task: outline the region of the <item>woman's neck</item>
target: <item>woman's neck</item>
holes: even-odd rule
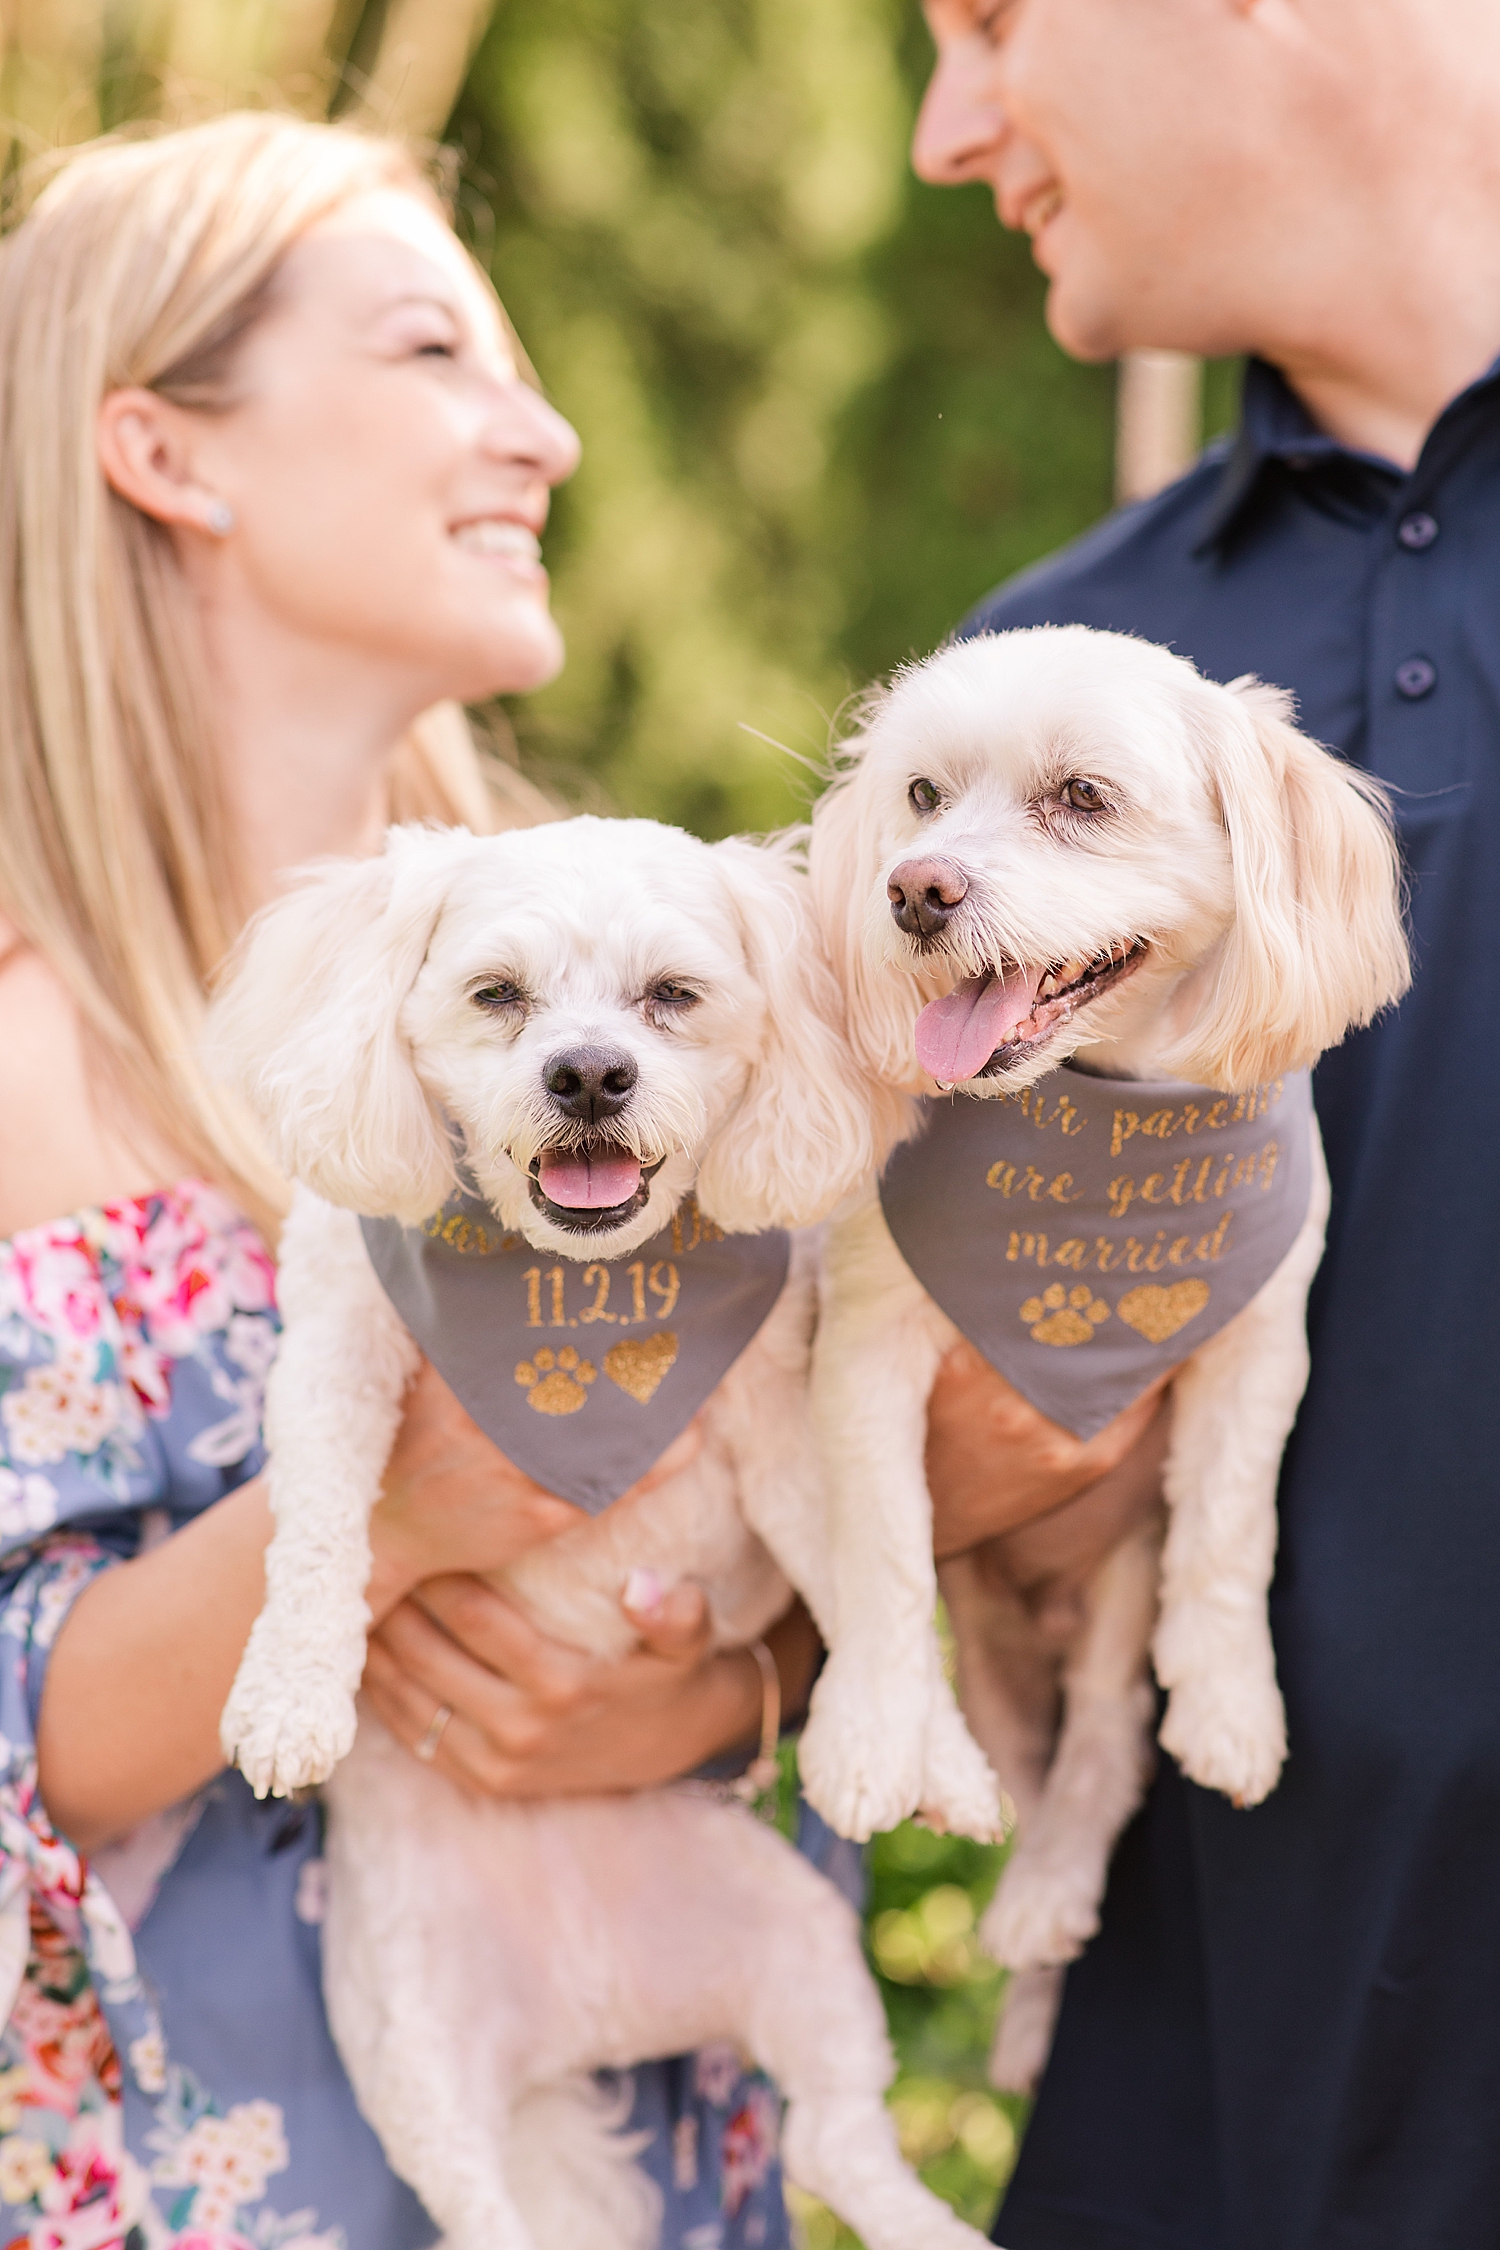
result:
[[[204,635],[218,752],[223,762],[234,847],[241,869],[242,907],[249,913],[275,896],[287,871],[315,857],[374,853],[389,817],[389,772],[394,753],[409,724],[436,698],[432,684],[380,666],[363,653],[301,639],[256,612],[204,605]]]

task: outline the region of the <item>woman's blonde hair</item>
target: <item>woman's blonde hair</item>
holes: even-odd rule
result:
[[[245,113],[148,139],[101,141],[67,156],[0,250],[0,907],[67,983],[95,1050],[157,1129],[195,1167],[227,1184],[263,1222],[284,1202],[284,1190],[243,1116],[200,1066],[196,1049],[205,990],[244,918],[194,612],[169,533],[107,487],[96,454],[96,414],[107,391],[138,385],[205,412],[228,405],[237,350],[263,309],[280,260],[311,224],[360,192],[392,184],[433,192],[416,158],[400,144],[282,115]],[[545,800],[503,767],[490,787],[459,709],[443,705],[417,723],[395,756],[391,816],[459,821],[482,830],[546,816]]]

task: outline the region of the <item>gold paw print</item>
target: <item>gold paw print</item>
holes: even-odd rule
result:
[[[538,1349],[530,1360],[524,1360],[515,1368],[515,1380],[526,1392],[529,1406],[541,1413],[556,1416],[572,1414],[585,1406],[588,1398],[587,1386],[596,1381],[597,1369],[571,1346],[566,1346],[555,1355],[549,1347]]]
[[[1110,1317],[1109,1308],[1085,1285],[1075,1286],[1069,1293],[1062,1284],[1053,1283],[1039,1296],[1031,1296],[1021,1304],[1019,1318],[1029,1325],[1032,1340],[1055,1346],[1071,1346],[1085,1343],[1092,1339],[1097,1326]]]

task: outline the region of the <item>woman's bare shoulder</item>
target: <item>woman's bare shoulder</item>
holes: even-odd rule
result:
[[[121,1131],[118,1093],[96,1086],[89,1067],[77,1009],[60,975],[0,915],[0,1240],[27,1226],[163,1185],[183,1168],[146,1133]]]

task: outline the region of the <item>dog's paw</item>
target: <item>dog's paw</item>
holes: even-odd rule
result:
[[[934,1696],[928,1718],[919,1816],[935,1829],[988,1842],[1002,1840],[1010,1824],[1010,1810],[989,1762],[970,1732],[952,1697],[945,1691]]]
[[[353,1697],[323,1682],[312,1692],[248,1652],[221,1718],[220,1735],[223,1752],[245,1775],[257,1797],[286,1796],[324,1781],[353,1746],[357,1721]]]
[[[978,1929],[981,1946],[993,1959],[1015,1972],[1056,1967],[1075,1959],[1098,1929],[1103,1870],[1088,1853],[1069,1857],[1056,1852],[1028,1851],[1024,1841],[1015,1851]]]
[[[1171,1688],[1159,1740],[1189,1778],[1203,1786],[1220,1791],[1241,1807],[1260,1803],[1276,1785],[1287,1753],[1284,1707],[1275,1681],[1261,1666],[1219,1666],[1212,1672],[1181,1679]]]
[[[875,1833],[893,1829],[917,1809],[922,1795],[927,1685],[921,1674],[871,1677],[864,1667],[842,1662],[835,1651],[816,1687],[799,1747],[799,1769],[803,1791],[819,1814],[840,1835],[862,1843]]]

